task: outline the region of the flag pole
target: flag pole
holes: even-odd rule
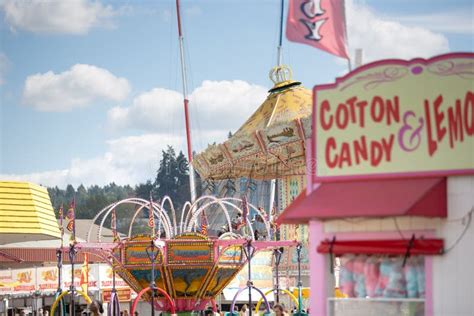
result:
[[[282,47],[283,33],[283,29],[284,9],[284,0],[281,0],[280,11],[280,21],[279,44],[277,50],[277,64],[279,67],[282,63]]]
[[[280,66],[282,65],[282,51],[283,31],[284,9],[284,0],[281,0],[280,5],[280,19],[279,40],[279,44],[277,48],[277,65]],[[272,179],[270,182],[270,200],[268,214],[269,212],[268,217],[271,221],[272,214],[272,210],[274,206],[275,197],[276,185],[276,179]]]
[[[189,101],[188,96],[187,77],[184,54],[184,40],[182,32],[181,22],[180,7],[180,1],[176,0],[177,18],[178,27],[179,43],[180,53],[181,69],[183,90],[185,119],[186,130],[187,144],[187,150],[189,165],[189,176],[190,188],[191,202],[193,203],[196,199],[195,177],[194,173],[194,169],[192,165],[193,156],[192,152],[192,148],[190,128],[189,113],[188,109]]]
[[[75,248],[76,240],[75,217],[75,195],[69,209],[72,219],[72,239],[70,243],[69,250],[69,258],[71,266],[71,275],[70,296],[71,296],[70,303],[70,315],[75,315],[75,294],[74,275],[75,277],[74,270],[74,263],[77,249]]]
[[[62,203],[58,212],[59,219],[60,225],[61,240],[60,247],[56,252],[57,259],[58,277],[58,286],[56,294],[56,299],[62,292],[62,286],[61,288],[62,280],[62,276],[63,254],[63,245],[64,247],[63,241],[64,237],[63,216],[64,218],[63,209],[63,205]],[[59,301],[60,311],[59,315],[63,315],[64,309],[63,300],[61,299],[60,303]]]
[[[350,55],[349,44],[349,40],[347,28],[347,22],[346,11],[345,0],[342,1],[343,11],[344,24],[345,38],[347,47],[348,59],[348,69],[350,73],[352,71],[352,67]]]
[[[152,193],[150,190],[150,200],[149,219],[149,223],[148,223],[152,230],[151,233],[150,246],[145,249],[150,259],[151,263],[151,276],[150,287],[152,291],[151,308],[151,316],[155,316],[155,305],[154,307],[156,294],[155,273],[155,245],[154,241],[155,237],[155,233],[154,210]]]

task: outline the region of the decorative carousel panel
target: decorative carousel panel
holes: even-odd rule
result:
[[[257,172],[262,166],[265,167],[265,161],[262,161],[261,157],[264,156],[259,154],[255,156],[250,159],[250,157],[247,159],[243,159],[236,161],[232,169],[232,174],[236,177],[246,177],[253,178],[258,177]]]
[[[208,240],[208,238],[207,236],[197,232],[187,232],[189,233],[184,233],[176,236],[174,239],[177,240]]]
[[[305,149],[304,142],[300,141],[299,141],[291,143],[285,144],[282,148],[280,152],[281,156],[280,157],[289,161],[298,160],[305,161]]]
[[[225,152],[220,147],[215,145],[210,145],[202,154],[205,159],[209,165],[211,169],[218,168],[226,167],[229,168],[231,164],[231,163],[228,159]]]
[[[260,131],[262,138],[267,150],[275,150],[280,146],[284,144],[296,141],[301,140],[301,139],[298,133],[298,127],[295,121],[290,121],[271,126],[263,131]]]
[[[211,171],[209,167],[209,165],[202,154],[197,154],[193,159],[192,163],[195,169],[198,170],[201,176],[206,178],[210,175]]]
[[[128,266],[141,265],[148,265],[152,263],[147,252],[147,248],[150,247],[150,239],[151,238],[147,237],[147,242],[144,237],[140,237],[131,240],[126,243],[123,250],[124,258],[123,264],[128,267]],[[157,264],[161,264],[163,261],[163,256],[160,249],[155,262]],[[156,252],[158,248],[155,248]]]
[[[225,142],[224,145],[227,149],[233,160],[238,160],[248,156],[254,155],[262,151],[261,150],[258,141],[254,134],[246,135],[248,134],[242,134],[242,136],[237,136],[233,137]]]
[[[174,297],[193,297],[197,295],[208,274],[211,269],[210,266],[181,266],[169,268],[171,279],[173,286],[174,293]]]
[[[148,268],[134,269],[128,269],[128,270],[133,278],[139,283],[142,288],[146,288],[150,285],[151,277],[151,270],[148,266]],[[165,281],[163,277],[163,274],[160,268],[156,268],[155,271],[155,283],[158,287],[162,289],[166,289]]]
[[[167,254],[168,264],[196,264],[203,263],[214,264],[214,251],[212,242],[204,241],[187,241],[185,242],[176,240],[172,240],[167,243]]]
[[[242,246],[230,246],[225,248],[219,247],[219,251],[220,255],[218,260],[219,264],[229,264],[231,265],[242,264],[245,259]]]
[[[217,271],[211,279],[203,296],[206,297],[214,297],[222,291],[233,279],[240,270],[239,268],[235,268],[219,267]]]
[[[303,127],[304,134],[306,139],[310,138],[312,134],[312,117],[310,116],[301,119],[301,123]]]
[[[116,273],[133,289],[136,293],[140,292],[143,288],[145,288],[149,286],[149,284],[143,284],[139,282],[138,281],[126,268],[122,268],[118,267],[116,269]],[[146,300],[150,299],[149,298],[148,293],[144,293],[143,298]]]

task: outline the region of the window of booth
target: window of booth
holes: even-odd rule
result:
[[[426,291],[425,270],[425,256],[412,256],[408,258],[401,256],[373,255],[363,255],[345,254],[334,258],[334,282],[336,286],[334,297],[328,299],[328,314],[332,316],[373,315],[381,315],[420,316],[425,314],[425,295]]]

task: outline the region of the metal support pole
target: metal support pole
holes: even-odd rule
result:
[[[283,34],[282,36],[283,30],[283,25],[284,7],[284,0],[281,0],[280,15],[280,28],[279,41],[279,45],[277,48],[277,64],[279,67],[282,63],[282,44]]]
[[[184,49],[184,37],[183,37],[181,24],[180,5],[179,0],[176,0],[177,17],[178,29],[179,41],[180,55],[182,80],[183,86],[184,108],[185,116],[186,134],[187,140],[187,150],[189,165],[189,178],[190,186],[191,202],[194,202],[196,199],[196,195],[195,180],[194,169],[192,165],[193,156],[192,151],[192,147],[189,116],[188,105],[189,104],[187,82],[187,75],[185,62]]]
[[[74,261],[76,253],[75,245],[74,241],[70,246],[69,253],[69,258],[71,265],[71,277],[70,294],[71,298],[70,309],[70,315],[75,315],[75,295],[74,276]]]
[[[268,214],[269,221],[271,221],[273,220],[272,213],[275,203],[275,199],[276,183],[276,179],[272,179],[270,183],[270,198],[269,211],[268,209],[269,215]]]
[[[254,252],[254,248],[251,244],[251,240],[248,240],[245,253],[248,261],[248,277],[247,286],[249,295],[248,308],[249,316],[252,316],[252,292],[253,285],[251,271],[251,260]],[[233,313],[233,311],[230,312]]]
[[[62,291],[61,287],[62,279],[62,253],[63,255],[62,248],[56,250],[56,254],[58,262],[57,264],[58,270],[58,286],[57,291],[60,295]]]
[[[279,67],[282,63],[282,48],[283,32],[283,28],[284,6],[284,0],[281,0],[280,11],[280,21],[279,44],[277,48],[277,64]],[[273,209],[275,197],[276,181],[276,179],[272,179],[270,185],[270,207],[269,212],[271,213]],[[269,217],[271,220],[271,214]]]
[[[111,305],[110,312],[111,316],[118,316],[120,312],[119,309],[120,311],[117,295],[116,285],[115,268],[115,267],[112,256],[111,258],[110,256],[110,260],[112,264],[112,285],[111,296],[109,304],[110,307]]]
[[[281,247],[282,248],[275,249],[274,252],[275,259],[276,277],[276,285],[275,289],[276,301],[277,305],[279,302],[279,295],[280,291],[279,280],[279,266],[281,262],[281,257],[283,253],[284,249]]]
[[[151,262],[151,274],[150,287],[152,291],[151,310],[151,316],[155,316],[155,299],[157,295],[157,290],[155,282],[155,262],[159,252],[154,243],[154,239],[152,237],[151,241],[151,245],[145,249],[148,255]],[[156,248],[156,253],[155,251]]]

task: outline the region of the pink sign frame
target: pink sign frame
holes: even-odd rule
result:
[[[307,154],[307,171],[310,175],[311,183],[330,182],[349,181],[353,180],[374,179],[406,178],[427,177],[458,175],[474,175],[474,169],[461,169],[412,172],[381,173],[341,176],[318,176],[317,169],[315,164],[316,160],[316,150],[317,133],[316,129],[317,123],[317,112],[316,108],[317,102],[317,95],[318,91],[328,90],[336,88],[357,75],[372,68],[383,66],[403,66],[409,69],[413,74],[420,65],[425,67],[433,63],[454,58],[465,58],[472,59],[474,64],[474,53],[466,52],[460,52],[458,53],[452,53],[436,56],[428,59],[418,58],[409,60],[393,59],[389,59],[377,61],[364,65],[349,73],[342,77],[336,78],[335,83],[319,85],[313,87],[313,112],[312,116],[313,132],[311,138],[311,147]],[[383,82],[390,82],[391,80],[382,78]]]

